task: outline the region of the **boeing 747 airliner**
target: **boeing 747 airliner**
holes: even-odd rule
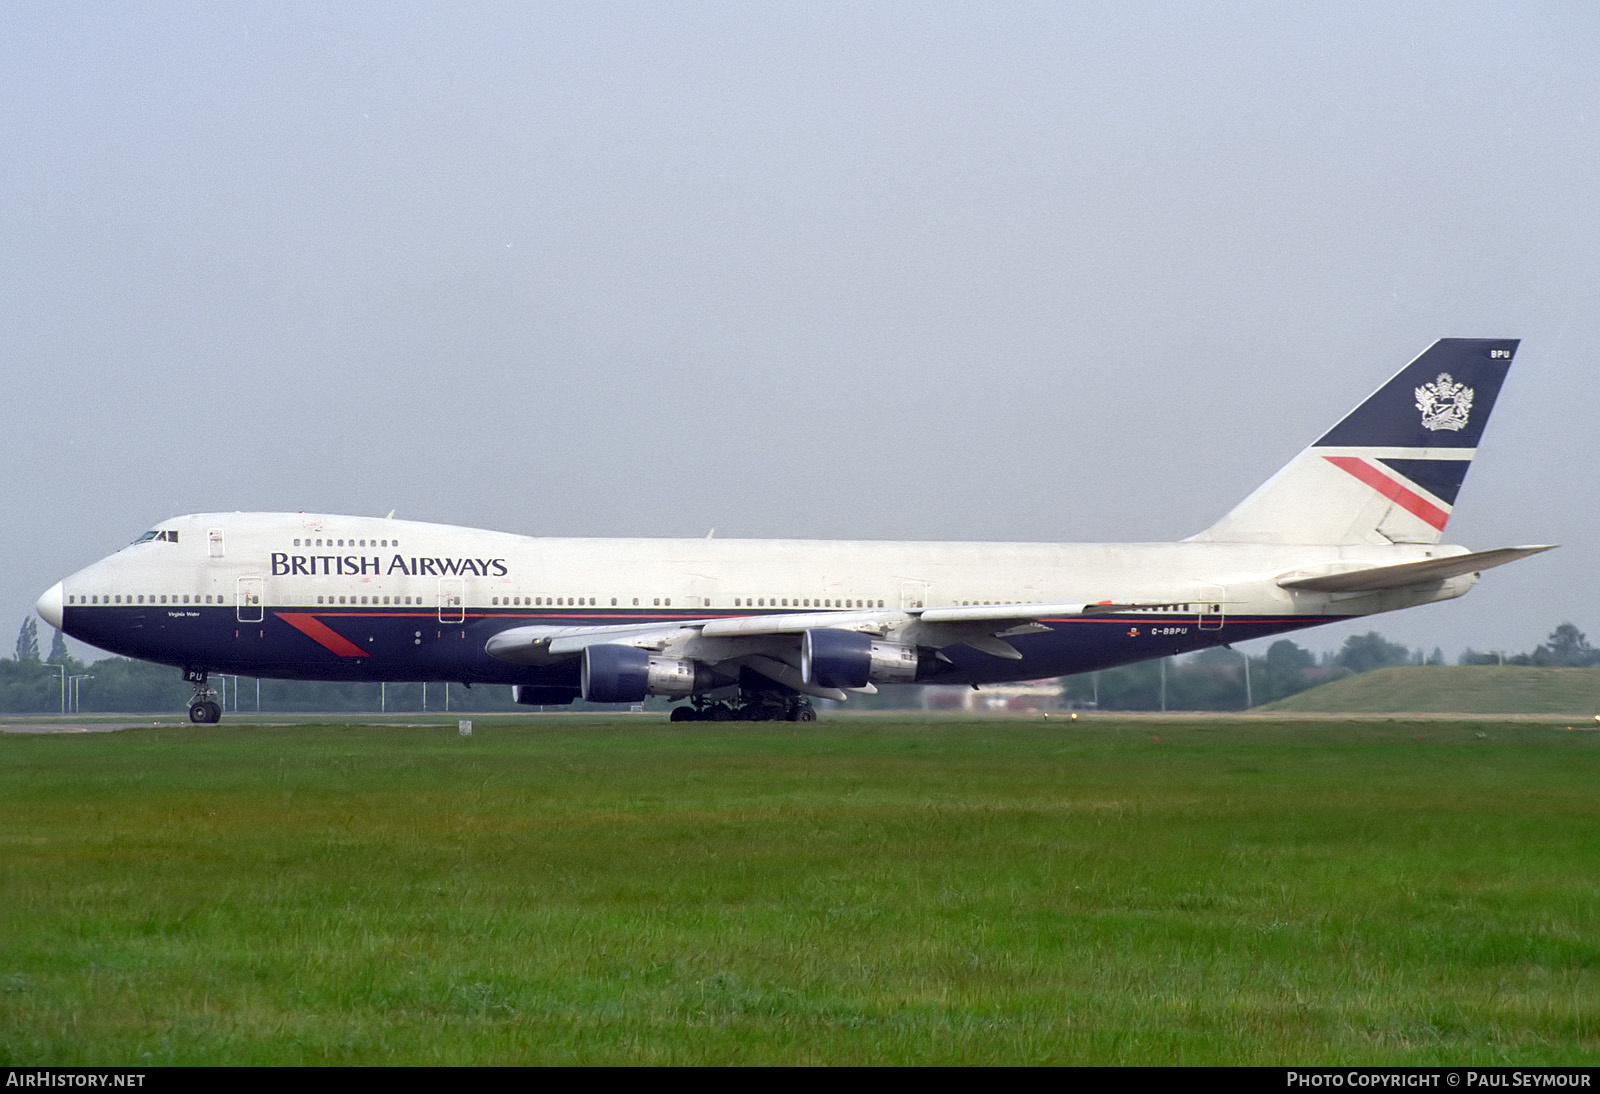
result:
[[[1439,340],[1214,525],[1182,542],[1119,544],[598,539],[554,539],[391,519],[297,513],[202,514],[164,520],[124,549],[65,578],[39,598],[38,613],[62,632],[110,652],[175,666],[194,684],[190,719],[216,723],[222,712],[207,682],[209,672],[295,679],[509,684],[522,704],[633,703],[652,695],[682,698],[673,719],[812,720],[811,696],[840,700],[883,683],[985,684],[1079,673],[1459,597],[1488,569],[1550,548],[1529,545],[1476,552],[1439,542],[1518,344],[1516,340]]]

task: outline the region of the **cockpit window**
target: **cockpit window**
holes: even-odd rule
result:
[[[154,541],[177,543],[179,534],[177,530],[153,530],[145,533],[135,540],[134,544]]]

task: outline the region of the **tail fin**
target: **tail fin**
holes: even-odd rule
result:
[[[1441,339],[1416,358],[1320,439],[1306,449],[1213,526],[1190,538],[1195,541],[1322,544],[1438,543],[1519,342],[1515,340]]]

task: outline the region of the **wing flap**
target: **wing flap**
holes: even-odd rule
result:
[[[761,636],[802,633],[812,628],[826,628],[883,632],[887,628],[907,622],[910,617],[903,611],[832,611],[744,616],[712,619],[688,624],[697,627],[705,637]]]
[[[922,622],[930,624],[943,623],[1029,622],[1046,618],[1082,615],[1098,605],[1083,603],[1065,603],[1047,604],[1013,603],[948,607],[924,609],[915,613]]]
[[[488,637],[484,651],[497,659],[513,663],[540,665],[580,653],[587,645],[608,644],[659,647],[687,629],[682,623],[667,624],[631,624],[559,627],[535,625],[514,627]]]

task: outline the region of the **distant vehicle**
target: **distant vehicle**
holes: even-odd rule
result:
[[[1477,552],[1439,542],[1518,344],[1515,340],[1447,339],[1438,341],[1210,528],[1178,543],[1093,544],[685,539],[554,539],[390,519],[297,513],[202,514],[166,520],[124,549],[64,579],[39,598],[38,613],[66,634],[111,652],[176,666],[195,687],[188,714],[196,723],[220,720],[208,673],[295,679],[509,684],[525,704],[636,703],[651,695],[683,698],[672,719],[812,720],[811,696],[840,700],[886,683],[986,684],[1080,673],[1452,598],[1472,587],[1479,572],[1550,548],[1524,545]]]

